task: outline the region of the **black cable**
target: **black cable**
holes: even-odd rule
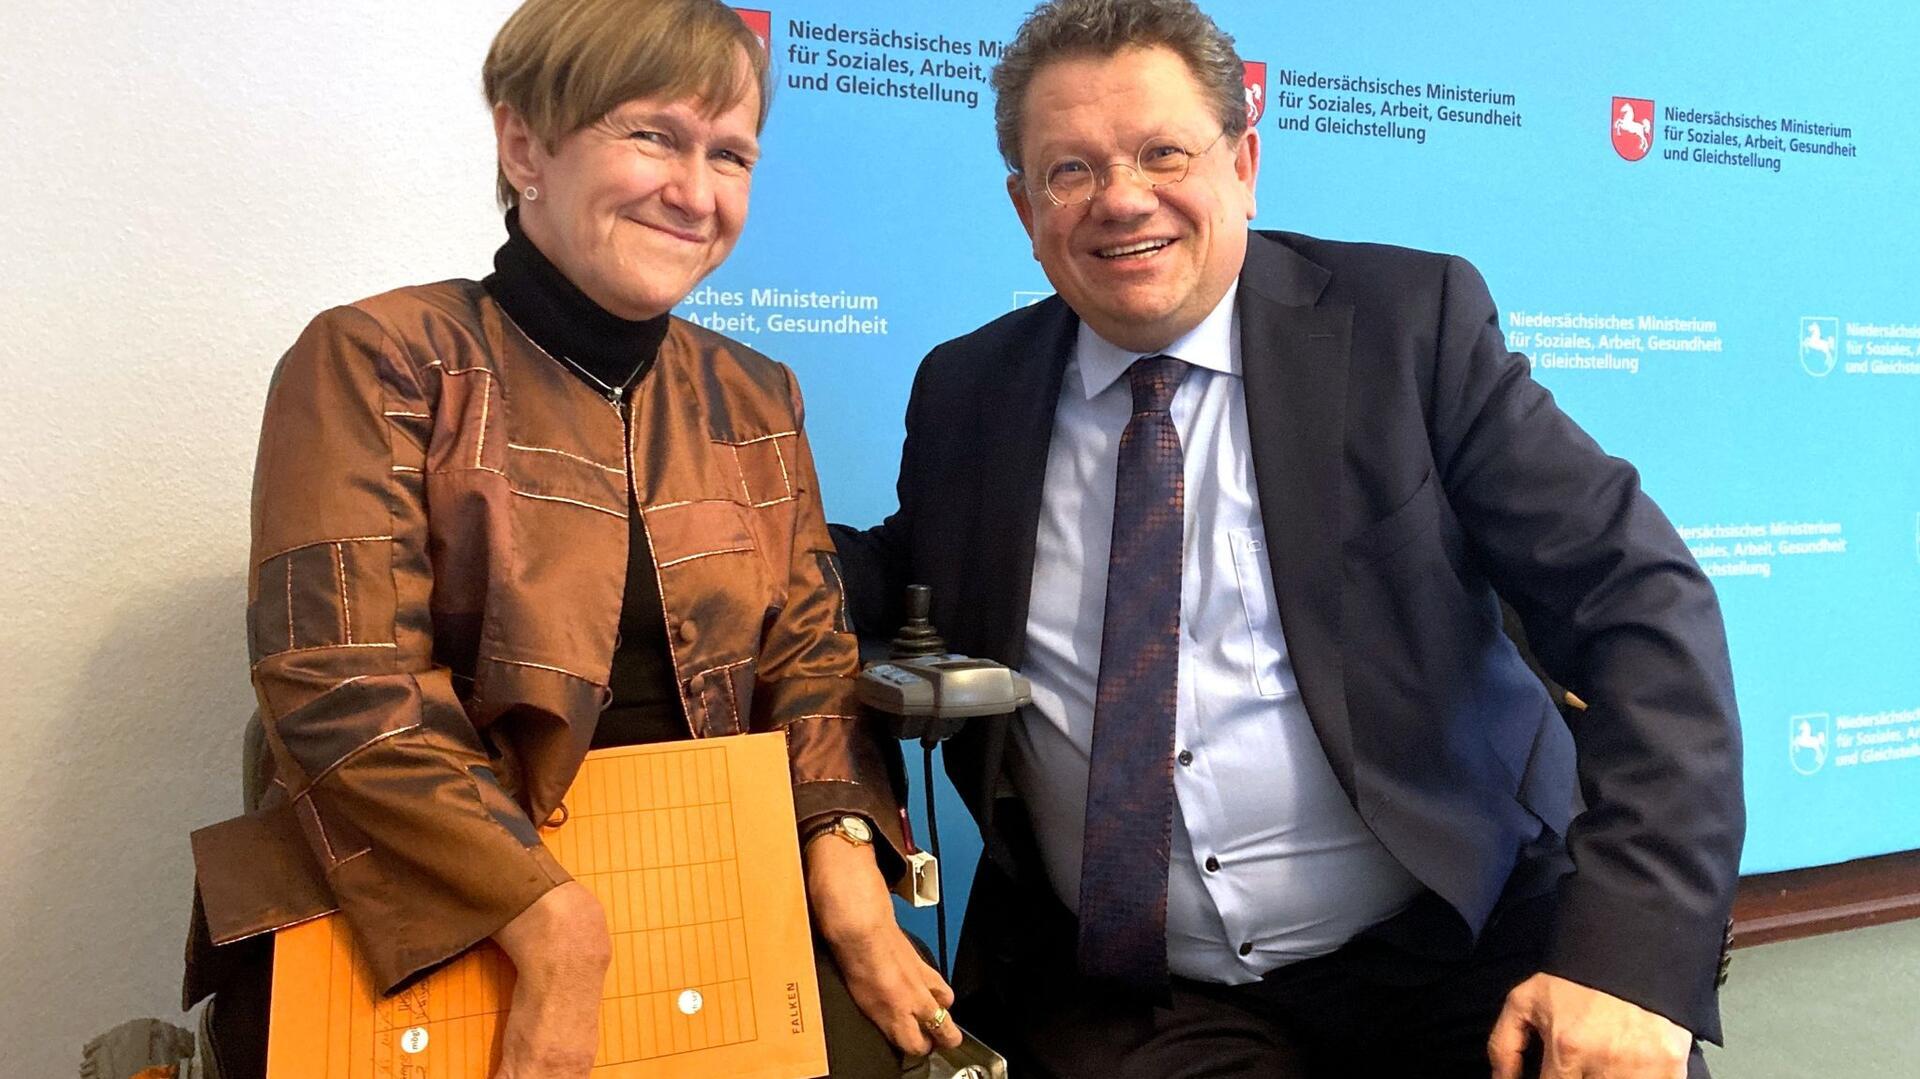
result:
[[[941,857],[934,784],[933,752],[937,742],[930,738],[923,738],[924,785],[929,838],[932,854],[936,865],[941,865]],[[946,890],[942,885],[936,904],[939,970],[943,978],[951,978],[948,959],[948,937],[945,901]]]

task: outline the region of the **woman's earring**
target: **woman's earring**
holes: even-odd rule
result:
[[[539,194],[538,188],[532,185],[528,185],[522,192],[524,200],[529,202],[538,200]]]

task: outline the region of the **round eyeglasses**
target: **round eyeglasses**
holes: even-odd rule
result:
[[[1116,161],[1097,167],[1078,157],[1069,156],[1052,161],[1041,175],[1041,190],[1055,206],[1065,207],[1089,202],[1101,188],[1112,183],[1108,178],[1113,168],[1129,168],[1138,180],[1152,189],[1178,183],[1186,178],[1194,159],[1207,153],[1225,137],[1224,129],[1199,150],[1188,150],[1171,136],[1156,136],[1143,143],[1132,162]]]

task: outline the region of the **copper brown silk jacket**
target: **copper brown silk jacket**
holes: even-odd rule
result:
[[[335,905],[346,914],[381,986],[387,989],[483,940],[568,876],[542,845],[535,824],[554,813],[577,771],[606,698],[628,557],[630,493],[650,538],[680,698],[694,737],[785,730],[798,818],[840,811],[869,815],[896,851],[904,849],[889,769],[855,707],[856,649],[823,516],[796,383],[785,366],[677,318],[632,399],[630,420],[527,338],[475,281],[457,281],[395,291],[319,315],[281,362],[269,392],[255,479],[248,627],[254,682],[274,768],[265,809],[194,837],[201,899],[211,943],[226,943],[312,917]]]

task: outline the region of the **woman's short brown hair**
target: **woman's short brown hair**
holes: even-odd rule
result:
[[[1051,62],[1082,57],[1110,57],[1129,47],[1166,47],[1182,57],[1204,96],[1212,103],[1224,131],[1231,139],[1247,130],[1244,67],[1231,38],[1190,0],[1046,0],[1027,17],[991,74],[991,84],[996,94],[995,121],[998,149],[1011,171],[1021,171],[1020,146],[1023,137],[1025,93],[1038,71]]]
[[[730,7],[715,0],[527,0],[498,31],[483,65],[483,91],[490,106],[509,105],[551,151],[565,137],[596,122],[624,102],[643,97],[696,98],[717,114],[737,105],[750,87],[759,91],[756,131],[764,124],[773,91],[768,57],[756,36]],[[518,195],[503,173],[497,175],[498,196],[503,209],[515,205]]]

